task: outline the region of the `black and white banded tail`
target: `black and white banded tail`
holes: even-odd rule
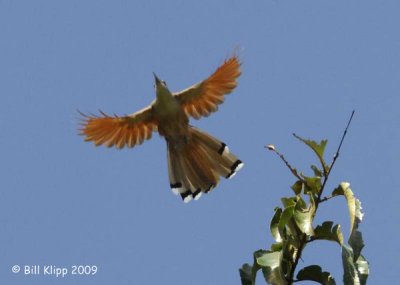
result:
[[[170,184],[173,194],[180,195],[185,203],[191,201],[192,199],[197,200],[201,197],[202,193],[207,193],[213,189],[219,182],[221,176],[228,179],[233,177],[244,165],[242,161],[232,154],[226,144],[208,134],[193,127],[189,127],[189,134],[185,144],[177,144],[167,141],[168,147],[168,164]]]

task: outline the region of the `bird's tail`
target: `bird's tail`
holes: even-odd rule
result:
[[[199,199],[203,193],[207,193],[217,185],[221,176],[227,178],[231,178],[245,165],[235,155],[230,152],[226,144],[208,134],[193,127],[190,127],[187,143],[178,145],[168,141],[168,162],[169,176],[171,188],[174,194],[181,196],[184,202]]]

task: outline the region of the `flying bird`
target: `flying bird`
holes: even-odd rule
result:
[[[92,141],[96,146],[103,145],[120,149],[126,146],[131,148],[142,143],[152,137],[152,132],[157,132],[167,141],[168,161],[168,167],[170,186],[173,193],[180,196],[184,202],[199,199],[203,193],[207,193],[219,184],[220,177],[231,178],[244,166],[243,162],[230,152],[226,144],[207,133],[189,125],[189,116],[197,119],[208,116],[218,110],[218,106],[224,102],[224,96],[232,92],[237,85],[237,78],[241,75],[239,58],[235,55],[226,60],[213,74],[206,79],[182,91],[173,93],[169,90],[165,81],[159,79],[154,72],[156,98],[150,105],[135,113],[124,116],[115,115],[111,116],[101,111],[99,115],[86,115],[81,112],[82,118],[80,134],[85,136],[85,141]]]

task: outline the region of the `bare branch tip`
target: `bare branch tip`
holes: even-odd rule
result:
[[[269,144],[264,147],[271,151],[276,151],[275,146],[273,144]]]

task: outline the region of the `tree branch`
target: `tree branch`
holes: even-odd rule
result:
[[[331,198],[329,196],[322,199],[321,198],[324,189],[327,182],[332,169],[336,161],[339,156],[340,150],[349,127],[355,112],[354,110],[353,110],[343,134],[340,142],[331,164],[330,163],[329,169],[326,175],[324,175],[324,179],[323,184],[322,184],[317,198],[315,202],[315,210],[313,214],[312,220],[313,220],[315,216],[320,202],[326,201],[327,200]],[[295,282],[294,279],[294,274],[299,261],[301,258],[302,252],[304,248],[308,241],[307,235],[305,234],[304,233],[300,241],[300,245],[298,250],[296,256],[294,263],[289,274],[289,278],[288,279],[289,285],[291,285]]]

